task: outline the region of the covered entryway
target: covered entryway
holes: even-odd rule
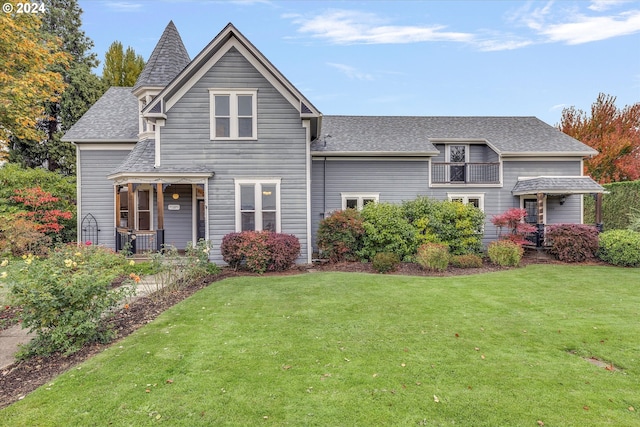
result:
[[[520,178],[512,190],[512,195],[520,197],[520,207],[526,210],[527,214],[525,220],[528,224],[536,225],[537,231],[531,238],[532,243],[539,247],[544,246],[545,228],[547,224],[570,223],[583,223],[582,200],[583,195],[590,195],[595,198],[596,212],[596,227],[601,231],[603,227],[602,220],[602,195],[606,190],[591,178],[586,176],[568,177],[541,177]],[[573,196],[580,196],[579,200]]]

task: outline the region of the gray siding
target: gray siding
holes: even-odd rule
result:
[[[192,232],[193,228],[192,221],[193,208],[192,185],[177,185],[173,184],[166,188],[164,195],[164,216],[165,244],[172,245],[181,250],[186,248],[188,242],[193,241]],[[169,205],[179,206],[179,210],[169,210]],[[179,198],[176,200],[172,198],[172,194],[178,194]],[[157,211],[155,214],[155,221],[157,225]]]
[[[440,200],[446,200],[450,194],[475,194],[482,195],[484,200],[485,223],[483,244],[487,244],[497,238],[498,231],[491,222],[492,216],[504,213],[508,208],[520,208],[520,196],[512,196],[511,192],[519,177],[566,175],[571,176],[580,175],[580,161],[504,161],[503,166],[504,185],[497,187],[483,187],[464,185],[450,185],[428,188],[428,162],[421,161],[327,160],[325,165],[323,158],[315,158],[312,164],[312,229],[315,249],[315,235],[324,212],[328,213],[341,208],[341,192],[380,192],[380,202],[399,202],[412,199],[418,196],[425,196]],[[547,202],[547,224],[562,223],[579,223],[581,218],[581,195],[568,196],[564,204],[560,205],[558,197],[548,197]],[[486,146],[487,150],[471,150],[477,153],[484,152],[485,158],[477,161],[497,161],[492,157],[496,154]]]
[[[381,161],[369,160],[336,160],[317,158],[312,163],[311,201],[312,205],[312,233],[314,244],[319,222],[325,215],[342,208],[342,200],[341,193],[346,192],[359,193],[379,193],[379,202],[386,202],[399,203],[405,200],[410,200],[426,193],[428,186],[428,162],[424,160],[418,161],[396,160]]]
[[[129,150],[79,150],[80,176],[79,198],[80,220],[90,213],[96,218],[99,228],[98,243],[115,250],[115,226],[114,187],[113,182],[105,177],[116,168],[128,156]],[[78,239],[82,238],[80,229]]]
[[[234,48],[226,54],[167,112],[166,126],[161,129],[161,160],[163,166],[205,165],[216,174],[209,181],[209,237],[212,242],[212,261],[221,262],[220,245],[223,236],[235,230],[235,199],[234,178],[281,178],[281,232],[298,236],[301,246],[300,262],[306,261],[307,244],[306,225],[306,132],[302,125],[299,112],[243,57]],[[209,91],[213,88],[257,88],[258,141],[210,141],[210,118]]]

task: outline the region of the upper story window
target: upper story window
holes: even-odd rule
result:
[[[226,139],[245,139],[252,140],[257,139],[257,90],[210,90],[211,128],[211,134],[210,138],[213,140]]]

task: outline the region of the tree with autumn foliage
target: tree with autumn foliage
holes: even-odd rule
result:
[[[620,109],[615,105],[616,97],[600,93],[596,101],[592,106],[590,115],[574,107],[563,109],[559,130],[599,151],[598,155],[585,161],[585,173],[601,183],[606,183],[624,181],[631,181],[640,179],[640,102]]]
[[[43,102],[57,102],[66,85],[59,72],[53,70],[57,67],[67,67],[70,57],[60,50],[60,40],[50,37],[45,37],[41,30],[42,22],[39,14],[16,13],[16,0],[5,0],[4,4],[12,4],[14,12],[8,13],[0,13],[0,82],[0,145],[4,154],[9,137],[41,139],[45,133],[37,128],[38,121],[46,119]]]

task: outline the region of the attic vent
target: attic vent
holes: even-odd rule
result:
[[[311,114],[312,112],[305,104],[301,102],[301,113],[304,114]]]

